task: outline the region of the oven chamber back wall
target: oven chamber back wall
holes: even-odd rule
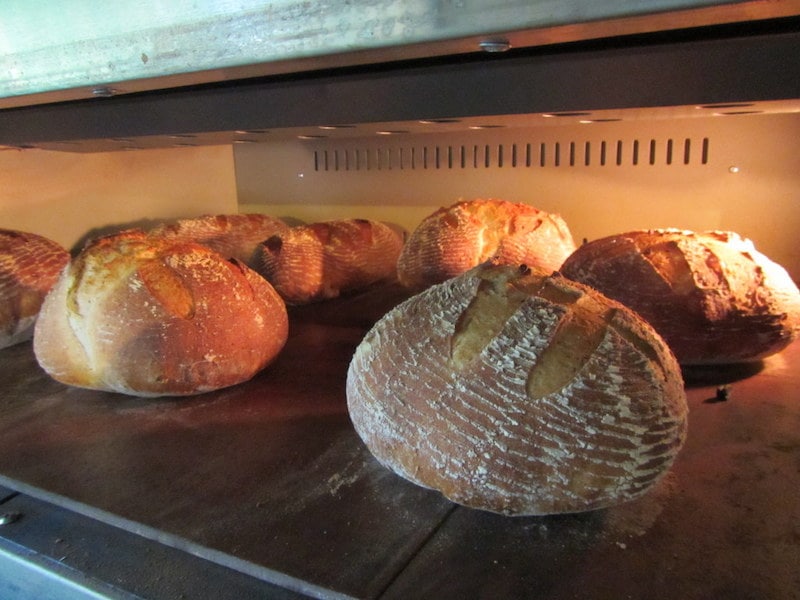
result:
[[[34,232],[48,237],[69,248],[78,249],[90,237],[129,227],[149,227],[160,220],[201,213],[228,213],[237,211],[236,186],[231,147],[208,146],[203,148],[158,149],[129,152],[104,152],[82,153],[60,152],[37,149],[7,149],[0,152],[0,227]]]
[[[410,232],[431,211],[460,199],[496,197],[528,204],[563,215],[577,242],[634,229],[666,227],[733,230],[754,240],[758,249],[785,266],[796,279],[800,278],[800,252],[792,234],[800,225],[800,195],[797,170],[800,115],[792,113],[706,117],[635,119],[610,122],[579,123],[580,117],[546,119],[539,114],[526,120],[539,124],[526,127],[493,127],[504,120],[487,118],[484,129],[426,133],[374,134],[370,137],[348,137],[235,145],[234,151],[239,209],[307,221],[345,217],[365,217],[391,222]]]
[[[787,268],[796,281],[800,279],[800,250],[793,234],[800,228],[799,150],[800,114],[793,112],[719,116],[671,117],[666,109],[660,117],[643,118],[627,110],[622,121],[579,123],[580,117],[548,119],[538,115],[468,121],[503,127],[472,129],[465,123],[432,126],[413,123],[402,124],[409,133],[379,134],[377,125],[361,125],[353,129],[326,132],[327,139],[302,140],[288,134],[275,141],[212,146],[145,149],[126,152],[57,152],[33,149],[0,151],[0,217],[3,227],[35,231],[70,247],[80,246],[88,235],[129,226],[148,226],[159,220],[209,213],[261,212],[300,222],[355,217],[388,221],[409,232],[431,211],[462,198],[495,197],[525,203],[564,216],[577,242],[639,228],[668,227],[733,230],[754,240],[757,248]]]

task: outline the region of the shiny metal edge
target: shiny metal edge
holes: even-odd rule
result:
[[[39,5],[14,0],[0,4],[0,18],[4,31],[0,56],[0,108],[99,97],[247,78],[394,61],[553,44],[590,39],[800,15],[800,0],[722,2],[718,0],[652,0],[624,4],[610,0],[594,2],[525,1],[487,2],[416,0],[331,1],[311,3],[295,0],[210,3],[209,7],[188,12],[186,2],[103,3],[102,10],[90,10],[95,0],[74,1],[54,15],[31,8]]]

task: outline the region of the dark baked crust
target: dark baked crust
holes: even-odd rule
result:
[[[583,511],[617,504],[643,494],[667,471],[685,438],[687,409],[681,373],[673,355],[654,330],[631,311],[591,289],[558,276],[500,266],[483,266],[418,294],[388,313],[366,336],[351,361],[347,383],[348,408],[356,430],[377,459],[398,474],[422,486],[434,488],[457,503],[506,514],[542,514]]]
[[[681,364],[690,365],[732,363],[758,360],[780,351],[792,342],[800,331],[800,291],[785,270],[755,249],[751,241],[731,232],[696,232],[673,229],[628,232],[596,240],[582,246],[566,260],[561,270],[565,276],[593,287],[638,312],[665,338]]]

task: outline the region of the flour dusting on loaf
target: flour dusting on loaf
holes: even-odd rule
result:
[[[510,515],[535,515],[592,510],[621,503],[643,494],[668,470],[684,440],[687,426],[687,407],[680,370],[671,352],[653,329],[631,311],[591,289],[561,277],[518,267],[483,265],[463,275],[434,286],[399,305],[380,320],[364,338],[350,364],[347,381],[348,408],[356,431],[379,461],[408,480],[437,490],[459,504]]]
[[[566,222],[558,215],[546,212],[529,205],[496,199],[474,199],[459,202],[440,209],[425,218],[411,234],[398,260],[398,276],[401,283],[409,288],[418,290],[461,274],[482,263],[491,260],[497,263],[513,265],[526,264],[533,268],[557,270],[565,259],[576,247]]]
[[[93,240],[64,271],[43,304],[34,337],[34,351],[40,366],[56,380],[75,386],[140,396],[187,395],[210,391],[246,381],[277,357],[288,336],[288,320],[284,303],[270,285],[246,265],[227,259],[203,245],[150,237],[135,230]]]
[[[785,269],[758,251],[752,241],[732,232],[717,231],[697,232],[675,229],[634,231],[613,235],[584,244],[565,261],[561,271],[565,276],[593,287],[636,311],[656,329],[670,346],[682,365],[703,365],[742,362],[758,360],[784,349],[800,335],[800,292]]]
[[[56,242],[45,237],[33,233],[14,230],[0,229],[0,349],[29,340],[33,336],[34,325],[44,298],[56,281],[60,272],[69,261],[70,257],[68,251]]]

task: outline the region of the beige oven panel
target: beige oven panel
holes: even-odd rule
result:
[[[237,212],[232,152],[230,145],[187,148],[167,148],[125,152],[68,153],[33,149],[0,151],[0,227],[34,232],[49,237],[67,247],[80,246],[87,236],[131,226],[147,227],[160,220],[204,213],[222,213]]]
[[[675,227],[700,230],[725,228],[752,238],[759,249],[787,267],[796,279],[800,277],[800,253],[791,232],[800,227],[800,187],[797,180],[800,113],[780,113],[584,122],[580,114],[570,118],[529,116],[530,126],[519,126],[519,116],[507,127],[501,118],[485,120],[481,126],[450,124],[448,130],[425,134],[425,124],[391,124],[392,130],[373,125],[319,131],[315,138],[306,131],[298,138],[234,145],[239,211],[264,212],[305,222],[330,218],[355,217],[383,219],[411,231],[427,213],[462,198],[497,197],[530,204],[563,215],[577,241],[640,228]]]

